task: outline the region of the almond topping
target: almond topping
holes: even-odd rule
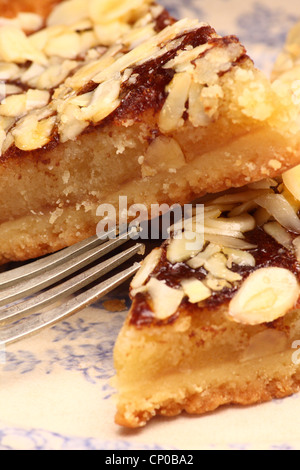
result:
[[[211,295],[211,290],[207,287],[206,287],[204,283],[197,279],[193,278],[191,279],[183,280],[181,283],[184,293],[188,296],[190,304],[191,303],[198,303],[210,297]]]
[[[174,264],[182,262],[187,260],[198,254],[203,248],[204,242],[203,235],[194,232],[186,231],[177,235],[178,238],[175,238],[171,240],[167,250],[167,258],[170,263]]]
[[[162,132],[170,132],[180,127],[184,124],[183,116],[186,109],[186,103],[188,98],[189,90],[191,83],[191,75],[187,73],[180,73],[175,75],[171,83],[168,88],[169,94],[163,107],[160,113],[159,122],[159,127]]]
[[[258,269],[248,277],[232,300],[229,305],[229,316],[233,321],[244,324],[254,325],[272,322],[283,316],[290,310],[294,308],[299,296],[299,285],[296,276],[290,271],[286,269],[274,267]]]
[[[215,277],[221,279],[231,282],[240,281],[242,278],[240,274],[234,272],[229,270],[226,265],[227,265],[227,259],[222,253],[217,253],[207,260],[204,264],[205,269]]]
[[[27,151],[42,147],[48,143],[50,139],[53,129],[55,122],[55,117],[53,117],[39,121],[37,117],[33,115],[28,115],[24,120],[19,123],[15,128],[12,133],[15,139],[15,144],[19,149]]]
[[[162,254],[162,250],[160,248],[156,248],[146,257],[142,263],[140,270],[137,273],[133,279],[131,283],[131,288],[133,289],[137,289],[144,285],[144,284],[157,265],[160,259]]]
[[[292,194],[297,201],[300,201],[300,165],[286,172],[282,175],[283,182],[286,187]]]
[[[43,64],[47,63],[46,56],[37,49],[31,44],[28,38],[23,31],[16,27],[10,26],[4,26],[0,28],[0,59],[6,62],[24,63],[28,61],[32,61],[39,64]]]
[[[148,291],[152,301],[153,310],[156,318],[160,320],[164,320],[170,317],[175,314],[181,303],[184,297],[184,292],[180,289],[175,289],[168,286],[162,281],[160,281],[152,277],[147,285]]]

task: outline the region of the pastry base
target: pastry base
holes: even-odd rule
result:
[[[226,307],[213,311],[201,310],[187,311],[181,310],[179,318],[172,323],[160,326],[147,326],[140,327],[130,324],[128,319],[120,334],[115,347],[115,362],[117,373],[116,385],[118,389],[118,406],[115,420],[117,424],[133,428],[145,426],[154,415],[174,416],[184,412],[191,414],[201,414],[215,410],[222,405],[234,404],[243,405],[251,405],[285,397],[297,392],[300,387],[300,365],[293,364],[293,342],[300,339],[300,311],[294,311],[274,323],[255,326],[244,326],[227,320],[224,314]]]

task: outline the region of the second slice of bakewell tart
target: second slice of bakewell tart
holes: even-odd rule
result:
[[[184,19],[176,21],[160,6],[150,0],[121,1],[97,0],[68,0],[57,5],[46,18],[22,12],[13,18],[0,19],[0,71],[1,89],[0,122],[0,262],[23,260],[51,252],[95,234],[100,217],[97,211],[100,204],[113,204],[118,215],[119,196],[126,196],[129,207],[135,203],[144,205],[186,203],[201,195],[243,185],[277,175],[300,162],[298,110],[293,101],[293,95],[285,85],[274,85],[255,68],[236,36],[221,37],[208,25],[196,20]]]
[[[114,354],[116,373],[114,384],[117,390],[117,403],[116,424],[133,428],[145,426],[155,415],[174,416],[184,412],[191,414],[202,414],[229,404],[250,405],[288,396],[300,390],[300,362],[299,358],[300,322],[299,300],[300,288],[300,221],[299,217],[300,199],[298,170],[291,170],[280,180],[266,180],[236,191],[231,191],[200,206],[195,206],[193,216],[185,221],[180,230],[178,224],[172,228],[170,238],[159,248],[155,248],[146,258],[131,285],[132,307],[116,342]]]

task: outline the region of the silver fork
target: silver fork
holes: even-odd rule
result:
[[[144,244],[136,243],[126,249],[118,250],[117,254],[112,253],[130,240],[134,231],[119,235],[116,239],[109,239],[109,232],[104,239],[96,236],[54,254],[0,274],[0,346],[19,340],[44,328],[54,324],[92,304],[122,284],[136,273],[140,266],[139,262],[133,262],[132,257],[144,254]],[[131,259],[130,266],[117,273],[112,275],[98,284],[89,286],[93,283],[122,265],[129,261]],[[99,264],[94,263],[108,254],[112,254]],[[86,290],[78,292],[88,286]],[[60,305],[54,305],[59,301]]]

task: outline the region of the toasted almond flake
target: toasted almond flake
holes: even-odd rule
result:
[[[90,119],[95,123],[100,121],[106,117],[110,114],[119,106],[120,102],[119,98],[120,90],[120,80],[111,80],[100,84],[95,91],[92,99],[90,105],[85,108],[82,108],[82,117],[85,121]]]
[[[229,270],[226,265],[227,265],[227,259],[222,253],[217,253],[207,260],[204,264],[205,269],[215,277],[221,279],[223,279],[229,282],[233,282],[240,281],[242,278],[240,274],[234,272]]]
[[[101,0],[101,2],[98,0],[90,0],[88,3],[88,8],[89,14],[91,18],[94,22],[99,24],[103,23],[107,23],[121,19],[128,22],[134,18],[135,11],[139,8],[145,5],[150,3],[151,0],[124,0],[121,2],[118,0]]]
[[[177,239],[173,239],[171,240],[167,249],[167,258],[170,263],[174,264],[182,262],[187,260],[198,254],[202,250],[204,243],[203,235],[195,232],[186,231],[180,234],[177,234]]]
[[[119,21],[115,21],[107,24],[95,25],[94,29],[96,37],[101,44],[105,46],[111,46],[116,43],[121,41],[121,36],[123,41],[123,35],[130,31],[129,25],[123,22]]]
[[[51,89],[56,87],[66,79],[66,78],[78,65],[76,61],[69,60],[65,60],[62,64],[52,64],[47,67],[38,77],[30,79],[28,83],[29,85],[43,90]],[[56,94],[54,92],[53,100],[56,98]]]
[[[14,117],[21,116],[25,114],[26,114],[26,106],[27,98],[25,92],[24,94],[20,94],[16,95],[8,96],[4,99],[0,105],[0,114],[3,116],[10,117]]]
[[[228,214],[228,216],[229,218],[239,216],[245,213],[247,213],[251,212],[258,207],[256,203],[253,201],[249,201],[234,207],[235,208],[232,208]]]
[[[219,279],[215,278],[212,276],[208,276],[204,281],[206,286],[213,291],[218,292],[220,292],[224,290],[225,289],[232,289],[232,284],[227,281],[223,279]]]
[[[287,312],[294,308],[299,296],[299,285],[296,277],[291,271],[281,268],[271,267],[260,269],[254,272],[248,277],[232,300],[229,305],[229,317],[236,322],[249,325],[254,325],[272,322],[279,318],[284,316]]]
[[[286,172],[282,175],[283,183],[292,194],[297,201],[300,201],[300,165]]]
[[[14,143],[14,138],[11,131],[9,132],[8,132],[2,146],[2,154],[6,152]]]
[[[222,218],[220,217],[216,219],[212,219],[208,218],[205,221],[205,226],[207,227],[219,229],[221,234],[222,231],[231,232],[229,231],[236,232],[247,232],[253,230],[255,227],[255,219],[250,214],[246,213],[239,216],[227,218]]]
[[[85,65],[75,72],[75,74],[67,80],[67,85],[76,90],[80,89],[82,86],[94,78],[94,76],[98,74],[104,70],[115,62],[113,56],[104,56],[99,59]]]
[[[37,117],[33,115],[29,115],[21,121],[14,129],[12,132],[12,134],[15,140],[15,146],[22,150],[28,151],[43,147],[45,145],[50,141],[51,136],[55,122],[55,117],[50,117],[50,118],[39,121]]]
[[[147,285],[148,292],[151,298],[152,302],[153,310],[156,318],[160,320],[164,320],[170,317],[175,314],[179,307],[184,297],[184,293],[182,289],[175,289],[168,286],[162,281],[160,281],[155,278],[151,278],[151,279]]]
[[[211,119],[205,111],[204,102],[200,99],[202,91],[203,85],[193,82],[192,81],[189,91],[189,95],[188,99],[189,103],[189,119],[194,127],[200,127],[198,126],[204,127],[208,125],[211,121]]]
[[[200,252],[198,255],[191,259],[187,261],[188,266],[192,268],[193,269],[197,269],[203,266],[207,260],[211,258],[214,254],[218,253],[221,251],[221,247],[212,243],[209,243],[205,249],[205,250]]]
[[[248,266],[255,267],[256,263],[254,256],[246,251],[235,249],[230,248],[226,247],[222,247],[222,250],[224,254],[228,257],[227,266],[230,270],[231,269],[233,264],[236,264],[240,266]]]
[[[155,26],[154,23],[151,23],[146,25],[139,28],[129,29],[128,33],[123,35],[122,36],[122,42],[131,49],[133,49],[156,34],[155,30]]]
[[[81,50],[81,46],[80,35],[74,32],[65,32],[58,36],[53,37],[47,41],[44,51],[48,56],[58,56],[65,59],[71,59],[75,58],[80,54]]]
[[[44,22],[44,19],[39,15],[35,13],[27,12],[20,12],[17,17],[18,22],[19,20],[20,27],[23,31],[27,32],[31,32],[39,30],[43,26]]]
[[[210,297],[211,295],[211,290],[204,284],[200,280],[193,278],[192,279],[188,279],[181,281],[181,285],[185,294],[188,298],[190,303],[198,303]]]
[[[300,233],[300,221],[298,217],[293,208],[287,200],[283,195],[271,193],[264,196],[261,196],[255,199],[255,202],[262,207],[279,222],[279,224],[289,230],[295,231],[296,233]]]
[[[33,109],[36,109],[41,108],[47,105],[50,99],[50,94],[48,91],[44,90],[28,90],[26,94],[26,108],[27,112]]]
[[[145,258],[140,269],[137,273],[133,279],[131,283],[131,289],[137,289],[141,287],[142,287],[156,267],[158,263],[161,258],[162,253],[162,249],[160,248],[156,248]]]
[[[46,64],[47,60],[44,54],[42,53],[32,45],[27,36],[21,30],[16,27],[10,26],[4,26],[0,28],[0,60],[7,62],[24,63],[28,61],[32,61],[41,64]]]
[[[245,250],[257,249],[257,246],[239,238],[235,238],[231,236],[211,234],[206,233],[205,236],[206,241],[217,244],[219,243],[221,246],[230,248],[234,249]]]
[[[291,250],[293,245],[293,240],[291,234],[277,222],[270,222],[266,224],[263,227],[266,233],[271,236],[281,245],[289,250]]]
[[[64,33],[65,31],[65,27],[63,26],[53,26],[45,28],[44,28],[29,36],[28,39],[32,47],[42,52],[46,46],[48,41],[55,37],[60,35]]]
[[[178,73],[185,72],[191,70],[193,70],[195,66],[192,62],[199,57],[200,54],[202,54],[209,49],[213,47],[213,44],[207,43],[204,44],[189,50],[183,50],[178,53],[175,58],[167,62],[164,66],[164,68],[169,69],[174,69]]]
[[[186,103],[188,98],[191,81],[191,75],[187,73],[180,73],[175,75],[172,81],[167,90],[169,94],[160,113],[159,120],[159,127],[161,131],[167,133],[172,131],[180,127],[184,124],[183,116],[186,109]]]
[[[17,78],[20,73],[20,70],[17,64],[11,63],[0,63],[0,80],[12,80],[16,78]]]
[[[87,3],[81,0],[70,0],[59,3],[50,14],[47,19],[47,26],[62,25],[70,25],[74,23],[78,22],[84,19],[88,18],[88,14]]]

